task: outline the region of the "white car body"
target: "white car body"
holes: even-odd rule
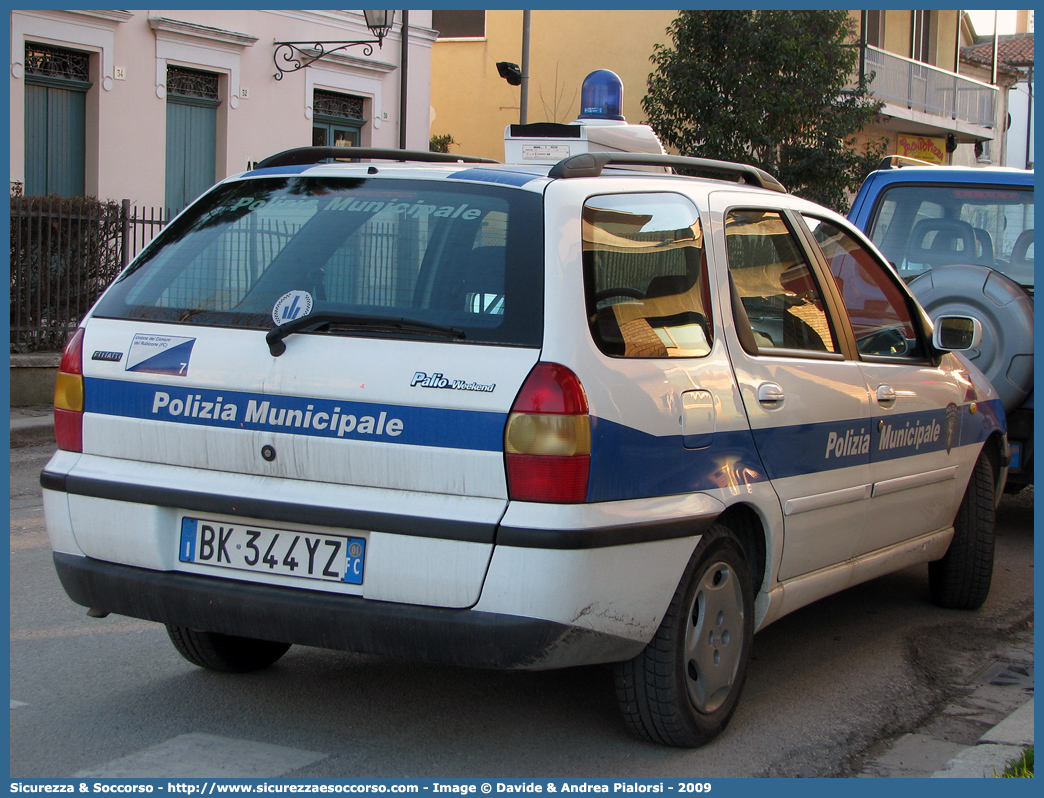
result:
[[[266,343],[266,328],[114,316],[103,299],[82,324],[82,452],[58,451],[42,475],[47,523],[59,573],[72,598],[100,614],[112,612],[224,634],[482,666],[540,668],[629,660],[641,653],[660,627],[703,534],[712,524],[740,520],[755,582],[754,629],[849,585],[944,556],[954,533],[954,520],[977,459],[985,452],[1004,467],[1004,417],[990,385],[958,354],[937,351],[914,362],[855,354],[836,291],[826,298],[840,353],[747,352],[736,329],[726,236],[732,210],[781,214],[824,282],[825,267],[802,217],[834,224],[881,257],[842,217],[788,194],[715,180],[606,170],[601,176],[553,180],[540,168],[455,165],[396,165],[353,163],[263,169],[229,179],[214,190],[274,179],[363,179],[394,189],[400,179],[528,193],[540,204],[544,231],[531,232],[542,255],[542,310],[538,344],[503,346],[404,334],[294,333],[277,358]],[[584,207],[611,195],[671,195],[693,205],[701,223],[710,334],[709,353],[692,357],[620,357],[599,350],[585,308]],[[587,496],[577,503],[538,502],[512,499],[505,471],[504,428],[520,389],[537,363],[564,364],[586,392],[592,435]],[[271,539],[263,529],[304,536],[309,546],[337,549],[335,538],[356,540],[358,559],[328,564],[332,573],[355,567],[359,581],[303,579],[283,568],[214,567],[218,548]],[[180,347],[182,366],[148,369],[148,358]],[[203,527],[223,529],[207,547],[190,535],[210,535]],[[231,537],[235,528],[258,530],[267,537]],[[921,312],[915,321],[926,338],[931,326]]]

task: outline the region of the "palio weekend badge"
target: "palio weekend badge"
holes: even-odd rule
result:
[[[178,376],[187,376],[191,352],[196,339],[192,338],[138,333],[133,337],[128,354],[125,371],[142,372]]]
[[[307,291],[295,290],[288,292],[278,299],[273,308],[272,315],[274,323],[278,326],[307,315],[311,312],[313,304],[312,296]]]

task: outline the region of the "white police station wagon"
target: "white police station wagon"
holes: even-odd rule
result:
[[[115,613],[164,623],[178,652],[197,665],[227,672],[268,667],[293,643],[480,667],[541,669],[614,662],[619,703],[631,731],[670,746],[697,746],[722,731],[737,703],[756,630],[821,597],[897,569],[927,562],[931,597],[945,607],[976,609],[988,595],[993,561],[993,514],[1009,462],[1003,411],[991,385],[956,351],[977,346],[982,328],[969,317],[941,318],[934,327],[871,243],[841,216],[790,195],[772,177],[752,167],[654,154],[587,153],[547,166],[511,166],[435,154],[352,150],[367,162],[329,163],[344,151],[310,148],[286,152],[216,186],[171,223],[101,297],[65,350],[56,395],[57,452],[41,476],[55,566],[68,595],[96,616]],[[672,166],[708,177],[668,174]]]

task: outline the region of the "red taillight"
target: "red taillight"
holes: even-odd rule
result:
[[[510,498],[514,500],[555,503],[580,503],[586,500],[590,467],[591,431],[586,395],[578,378],[567,367],[550,363],[538,363],[526,379],[513,405],[505,430],[505,457]]]
[[[55,435],[58,448],[69,451],[82,452],[82,426],[84,402],[82,351],[83,328],[79,328],[66,346],[60,363],[56,384],[54,419]]]

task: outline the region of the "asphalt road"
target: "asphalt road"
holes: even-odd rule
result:
[[[855,776],[887,741],[937,720],[952,701],[971,691],[977,673],[1010,655],[1013,640],[1025,640],[1032,652],[1033,584],[1033,490],[1005,499],[1000,510],[994,585],[985,607],[974,613],[944,611],[929,603],[926,568],[915,568],[850,589],[784,618],[757,635],[745,691],[731,725],[717,741],[695,752],[665,749],[630,738],[618,718],[609,668],[594,667],[542,673],[487,672],[426,665],[298,647],[265,672],[231,677],[199,670],[176,654],[161,626],[128,618],[91,619],[64,594],[53,571],[39,497],[38,476],[52,449],[43,445],[11,451],[11,682],[10,771],[12,777],[65,777],[82,774],[179,776],[258,775],[301,777],[655,777]]]

